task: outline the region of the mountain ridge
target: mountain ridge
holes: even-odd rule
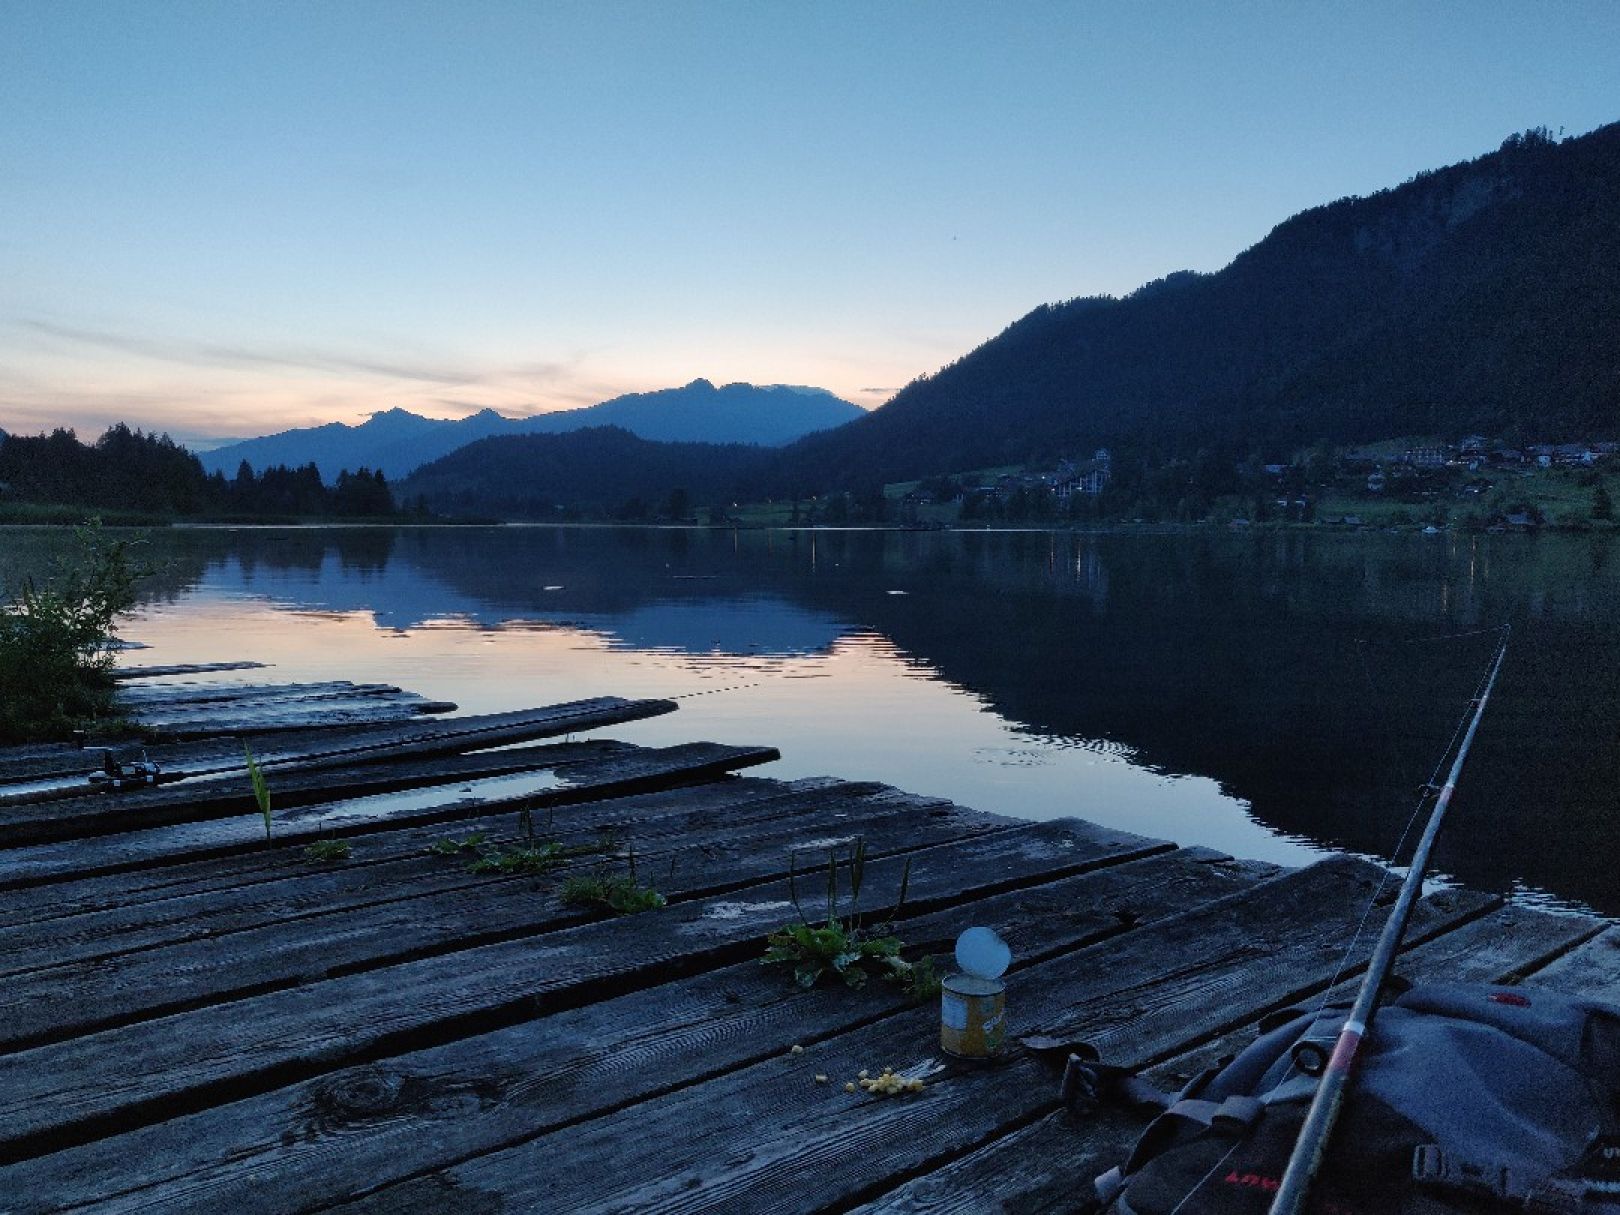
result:
[[[1558,142],[1542,129],[1509,137],[1497,150],[1362,197],[1342,198],[1289,216],[1218,272],[1170,274],[1122,297],[1084,297],[1038,306],[936,373],[919,377],[872,413],[745,461],[716,448],[703,483],[751,498],[794,498],[845,490],[866,496],[885,483],[1112,450],[1116,492],[1127,496],[1152,481],[1168,497],[1209,495],[1193,483],[1209,469],[1228,482],[1237,463],[1282,462],[1316,443],[1348,445],[1413,434],[1552,440],[1620,437],[1620,122]],[[661,492],[674,466],[640,451],[602,464],[591,500]],[[533,475],[502,457],[503,477],[529,478],[536,500],[563,500],[537,465]],[[461,466],[454,477],[462,510],[476,503],[477,469]],[[656,487],[635,477],[657,465]],[[595,440],[591,455],[606,458],[608,448]]]
[[[783,385],[757,386],[740,382],[718,386],[700,377],[678,388],[622,395],[590,407],[511,419],[488,407],[460,420],[429,419],[397,407],[375,412],[357,426],[336,422],[250,439],[198,454],[206,470],[232,476],[243,460],[257,470],[277,464],[298,467],[313,462],[328,479],[344,469],[379,469],[395,481],[424,465],[486,437],[553,434],[610,425],[650,441],[738,443],[775,446],[862,415],[861,408],[822,389]]]

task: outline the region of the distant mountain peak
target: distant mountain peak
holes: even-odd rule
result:
[[[783,391],[810,396],[833,396],[827,389],[817,387],[780,383],[763,386],[769,391]]]

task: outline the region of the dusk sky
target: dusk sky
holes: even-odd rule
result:
[[[696,379],[820,385],[871,408],[1047,300],[1126,291],[1178,269],[1216,270],[1293,212],[1494,149],[1507,134],[1537,125],[1574,135],[1620,118],[1620,3],[1245,3],[418,3],[0,0],[0,428],[26,433],[71,424],[87,439],[115,419],[189,438],[252,435],[400,407],[449,418],[487,406],[517,416]]]

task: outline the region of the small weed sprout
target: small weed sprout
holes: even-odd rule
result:
[[[435,842],[427,849],[431,853],[443,856],[457,856],[467,852],[478,852],[488,838],[485,832],[476,832],[460,839],[446,837]]]
[[[532,846],[536,838],[536,834],[533,817],[533,808],[532,803],[526,802],[518,809],[519,832],[526,843]],[[555,805],[548,807],[545,835],[547,839],[552,838],[555,812]]]
[[[303,849],[302,855],[304,860],[311,863],[334,863],[347,859],[351,853],[351,845],[345,841],[334,839],[321,839],[310,844]]]
[[[608,851],[615,845],[606,836],[590,844],[566,845],[551,839],[539,839],[533,831],[530,813],[526,808],[519,811],[519,829],[522,834],[521,842],[507,847],[493,847],[486,832],[475,832],[461,838],[445,837],[428,846],[428,853],[441,856],[470,858],[469,871],[477,874],[503,876],[534,875],[545,873],[577,857]]]
[[[578,853],[594,851],[590,848],[566,847],[550,838],[555,807],[548,811],[545,838],[538,838],[535,828],[532,804],[525,802],[518,810],[518,831],[522,842],[520,846],[501,849],[484,848],[486,833],[475,833],[462,840],[440,840],[432,850],[445,856],[471,851],[478,854],[469,867],[472,873],[506,876],[543,873],[560,865]]]
[[[564,863],[570,857],[570,850],[555,841],[547,841],[529,846],[487,851],[471,863],[470,871],[476,874],[520,875],[544,873]]]
[[[262,816],[266,842],[272,842],[271,798],[267,781],[248,744],[243,744],[247,768],[255,800]]]
[[[893,977],[904,984],[907,995],[914,1003],[924,1003],[938,998],[941,994],[942,978],[933,955],[921,957],[916,963],[900,963],[907,968],[903,973],[896,969]],[[894,959],[891,964],[902,960]]]
[[[601,873],[571,878],[565,883],[560,895],[563,902],[571,905],[606,909],[620,916],[658,909],[666,905],[666,898],[650,885],[642,885],[638,877],[633,846],[628,849],[628,875],[612,876]]]
[[[892,920],[902,910],[909,887],[910,859],[905,862],[894,912],[878,933],[864,929],[859,904],[865,879],[867,855],[864,839],[857,839],[847,859],[850,892],[848,917],[839,914],[839,849],[829,849],[826,881],[825,916],[821,925],[811,924],[804,913],[797,891],[796,855],[790,856],[789,893],[800,920],[768,935],[764,964],[792,964],[798,985],[809,990],[826,974],[838,975],[849,988],[862,988],[873,972],[906,983],[909,991],[920,977],[932,977],[932,962],[911,964],[901,957],[902,942],[892,934]]]

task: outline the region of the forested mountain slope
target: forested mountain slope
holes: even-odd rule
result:
[[[417,471],[397,488],[402,502],[424,501],[434,512],[520,519],[555,518],[559,509],[622,513],[633,519],[663,512],[685,516],[687,510],[666,511],[669,498],[677,492],[687,506],[724,504],[753,492],[770,457],[769,450],[753,446],[650,442],[613,427],[599,427],[558,435],[503,436],[485,439],[465,447]]]
[[[1498,151],[1363,198],[1345,199],[1293,216],[1215,275],[1175,274],[1121,299],[1085,298],[1037,308],[995,338],[932,376],[915,381],[871,416],[795,444],[785,452],[798,476],[821,485],[859,485],[1113,446],[1164,459],[1198,450],[1279,452],[1322,439],[1349,442],[1406,434],[1483,432],[1557,440],[1620,435],[1620,123],[1559,143],[1539,131],[1511,138]]]

